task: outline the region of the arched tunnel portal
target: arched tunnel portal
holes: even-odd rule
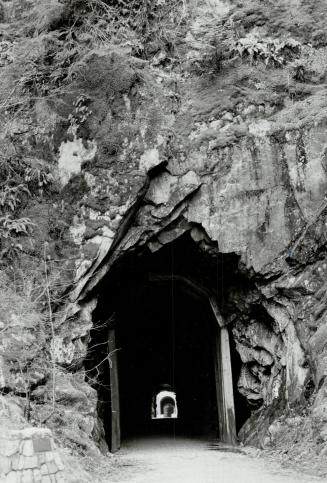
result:
[[[251,413],[247,399],[238,392],[237,383],[241,366],[241,361],[224,318],[229,287],[234,284],[249,284],[238,271],[239,258],[234,254],[228,255],[202,251],[187,233],[154,253],[147,248],[128,252],[122,255],[98,287],[98,304],[93,314],[94,326],[90,343],[89,371],[92,381],[96,379],[99,398],[99,414],[103,422],[109,447],[114,453],[126,439],[152,434],[180,435],[203,438],[235,444],[237,432]],[[158,420],[151,418],[151,404],[154,394],[154,388],[163,384],[169,385],[175,393],[178,410],[178,418]],[[99,366],[98,362],[105,360],[107,355],[108,363]]]

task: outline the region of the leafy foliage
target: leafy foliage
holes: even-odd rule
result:
[[[34,167],[29,165],[18,158],[11,158],[9,159],[3,159],[0,165],[0,177],[3,181],[0,185],[0,260],[11,260],[22,250],[22,246],[19,242],[19,237],[32,235],[33,229],[33,223],[28,217],[19,217],[19,211],[32,196],[42,196],[45,188],[54,180],[51,173],[36,166]]]
[[[0,259],[6,258],[12,260],[22,249],[22,245],[16,240],[16,236],[29,235],[32,233],[33,224],[29,218],[19,218],[15,219],[8,214],[0,218],[0,230],[1,244],[2,248],[0,252]]]
[[[12,233],[17,234],[28,234],[31,230],[33,224],[29,218],[25,218],[13,219],[8,213],[5,217],[0,217],[0,225],[3,230],[3,237],[8,238]]]
[[[46,325],[46,319],[41,313],[34,300],[30,289],[31,287],[26,274],[23,284],[14,283],[7,271],[0,270],[0,330],[2,345],[0,342],[0,349],[2,353],[10,363],[11,372],[16,381],[18,390],[22,393],[27,393],[28,387],[32,384],[36,373],[44,373],[47,365],[46,358],[41,357],[41,353],[45,348],[45,339],[49,331]]]
[[[0,206],[3,211],[15,211],[21,202],[22,196],[24,194],[30,195],[30,192],[27,186],[23,184],[19,184],[15,186],[11,186],[6,184],[0,192]]]
[[[68,119],[69,119],[72,132],[76,133],[79,127],[84,124],[87,119],[92,113],[88,106],[90,100],[86,95],[81,95],[75,100],[73,104],[75,108],[73,113],[70,114]]]
[[[38,167],[27,166],[25,170],[24,179],[27,184],[29,193],[31,196],[31,191],[35,193],[38,191],[39,196],[43,196],[44,190],[48,185],[54,181],[54,177],[53,177],[52,173]]]
[[[270,37],[261,37],[255,33],[251,32],[242,38],[238,39],[234,48],[234,52],[242,58],[246,58],[249,59],[251,64],[260,61],[264,62],[268,66],[280,67],[293,58],[301,53],[301,43],[292,38],[287,38],[286,40],[274,39]]]
[[[18,86],[22,93],[31,96],[46,96],[56,88],[62,85],[68,77],[69,69],[73,62],[77,59],[79,51],[76,39],[72,38],[72,33],[70,30],[64,34],[57,31],[46,34],[43,34],[36,38],[29,41],[29,49],[26,53],[24,74],[19,77]]]

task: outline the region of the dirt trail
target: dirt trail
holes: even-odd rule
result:
[[[253,457],[241,452],[230,452],[227,447],[225,451],[221,449],[210,449],[207,443],[180,438],[175,440],[160,438],[152,438],[135,441],[130,441],[122,450],[119,456],[117,465],[108,477],[108,482],[150,483],[279,483],[310,483],[327,481],[313,476],[296,473],[291,469],[287,470],[260,458]]]

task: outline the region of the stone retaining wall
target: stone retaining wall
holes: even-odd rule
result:
[[[51,431],[46,428],[29,428],[20,430],[8,430],[3,432],[0,436],[0,482],[7,483],[65,483],[63,473],[64,468],[60,456],[55,447]]]

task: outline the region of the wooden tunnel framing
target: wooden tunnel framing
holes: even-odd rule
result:
[[[218,414],[219,438],[220,442],[232,445],[236,444],[237,440],[236,432],[233,384],[230,349],[229,334],[222,317],[215,297],[204,288],[186,277],[174,275],[156,275],[150,274],[150,281],[169,281],[176,280],[185,284],[188,289],[207,299],[211,307],[217,323],[215,335],[213,342],[213,357]],[[111,325],[109,329],[108,338],[108,343],[111,393],[111,425],[110,450],[113,454],[120,449],[121,441],[120,414],[119,385],[118,361],[115,331],[116,333],[115,325]]]

